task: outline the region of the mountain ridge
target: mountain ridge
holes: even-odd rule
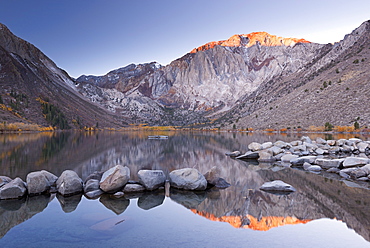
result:
[[[250,47],[258,44],[262,46],[293,46],[298,43],[312,43],[304,39],[292,38],[285,38],[272,35],[266,32],[253,32],[248,34],[234,35],[229,38],[230,39],[225,40],[209,42],[197,48],[195,48],[189,53],[194,53],[214,48],[215,46],[238,47],[244,46],[245,47]]]
[[[5,25],[0,25],[0,81],[2,101],[5,108],[17,105],[20,110],[9,114],[6,109],[0,109],[0,118],[7,121],[24,120],[48,126],[47,118],[41,111],[41,102],[35,99],[48,100],[65,114],[69,125],[74,128],[88,126],[115,127],[136,124],[188,126],[203,128],[256,129],[320,126],[326,121],[338,125],[350,125],[360,117],[362,126],[370,125],[370,118],[359,104],[348,103],[350,99],[365,102],[369,99],[358,91],[367,92],[369,60],[370,21],[366,21],[340,41],[333,44],[318,44],[302,39],[280,37],[263,32],[256,32],[245,35],[235,35],[226,40],[207,43],[164,66],[154,62],[137,65],[133,64],[109,72],[102,76],[81,76],[74,80],[33,45],[13,35]],[[15,99],[19,96],[26,95],[26,100]],[[80,123],[76,125],[77,117]]]

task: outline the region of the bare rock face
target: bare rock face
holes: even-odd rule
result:
[[[27,190],[23,181],[23,180],[18,177],[6,184],[2,187],[0,189],[0,200],[9,199],[15,199],[20,198],[24,196]]]
[[[104,192],[108,192],[109,193],[117,191],[122,188],[123,188],[130,178],[130,170],[128,167],[120,165],[116,165],[104,173],[100,181],[100,187]]]
[[[72,195],[78,193],[83,192],[83,182],[81,178],[77,175],[77,173],[71,170],[65,170],[58,179],[56,183],[58,193],[64,196]]]
[[[154,62],[146,64],[128,66],[111,72],[101,77],[82,76],[77,79],[79,91],[94,102],[98,102],[113,112],[119,113],[154,123],[160,123],[187,124],[201,120],[204,116],[223,112],[231,108],[242,97],[256,90],[261,83],[271,80],[274,76],[279,75],[284,71],[290,73],[298,70],[318,55],[318,49],[324,45],[310,43],[302,39],[283,38],[262,32],[245,35],[235,35],[228,40],[207,44],[202,48],[196,49],[166,66],[161,66]]]
[[[171,187],[188,190],[205,190],[207,186],[207,181],[203,175],[197,170],[192,168],[185,168],[183,169],[175,170],[170,173],[170,181]]]

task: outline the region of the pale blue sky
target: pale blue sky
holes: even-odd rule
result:
[[[60,67],[64,69],[74,78],[83,74],[90,75],[102,75],[111,70],[133,63],[143,63],[155,61],[165,65],[182,56],[194,48],[210,41],[226,39],[235,34],[245,34],[258,31],[265,31],[271,34],[285,37],[304,38],[313,42],[324,43],[337,42],[363,22],[370,19],[370,0],[353,0],[349,1],[339,0],[268,0],[262,1],[252,0],[211,0],[157,0],[135,0],[129,1],[119,0],[0,0],[0,22],[8,26],[13,33],[35,45],[55,62]]]

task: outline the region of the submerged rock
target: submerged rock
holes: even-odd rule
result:
[[[296,191],[295,188],[288,184],[280,180],[274,180],[276,181],[267,182],[263,184],[260,188],[261,190],[268,191],[286,192],[294,192]]]

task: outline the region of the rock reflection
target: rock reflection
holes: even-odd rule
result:
[[[66,213],[70,213],[76,210],[77,207],[81,200],[82,196],[82,194],[78,194],[66,197],[63,196],[59,194],[57,194],[57,198],[61,206],[62,210]]]
[[[0,217],[1,221],[0,230],[0,238],[2,238],[9,230],[23,222],[29,219],[38,213],[42,212],[46,208],[48,204],[53,198],[49,195],[42,195],[38,196],[34,196],[17,200],[10,200],[0,201]]]
[[[192,208],[196,208],[199,204],[205,200],[207,196],[205,191],[198,191],[200,192],[194,191],[185,191],[173,189],[171,189],[170,192],[170,196],[171,200],[180,204],[187,208],[191,209]]]
[[[117,215],[119,215],[123,213],[126,210],[130,203],[130,200],[123,197],[119,198],[117,198],[112,195],[105,194],[101,196],[99,200],[105,207],[113,212]]]
[[[137,203],[138,207],[144,210],[148,210],[159,206],[163,204],[165,197],[165,195],[163,191],[155,191],[153,192],[146,192],[141,196],[139,198]]]
[[[137,180],[136,176],[139,169],[161,169],[167,174],[172,170],[190,167],[196,168],[203,174],[215,166],[219,167],[221,177],[231,184],[229,188],[221,190],[211,190],[203,193],[181,192],[171,189],[170,194],[171,199],[200,215],[216,221],[225,221],[236,227],[264,230],[286,224],[296,224],[322,218],[335,218],[343,221],[366,239],[370,241],[370,213],[367,209],[370,205],[369,190],[347,186],[344,182],[294,169],[247,161],[236,160],[225,156],[225,152],[235,150],[246,151],[248,144],[254,141],[261,142],[281,140],[288,141],[299,139],[299,136],[290,135],[283,136],[273,135],[269,136],[256,134],[248,135],[241,133],[167,133],[169,140],[148,140],[147,136],[153,133],[94,133],[74,132],[64,135],[57,133],[3,136],[4,141],[0,149],[0,174],[14,178],[18,176],[24,179],[29,172],[44,169],[58,176],[66,169],[73,169],[83,179],[95,171],[104,171],[117,164],[127,165],[131,170],[132,180]],[[41,200],[41,204],[29,198],[26,200],[0,201],[1,237],[14,226],[28,219],[47,206],[47,201]],[[129,204],[129,199],[138,198],[138,207],[147,210],[160,206],[165,198],[164,191],[129,195],[116,199],[103,195],[99,201],[106,207],[118,215],[124,212]],[[278,195],[260,191],[259,188],[265,181],[282,180],[296,188],[297,192],[287,195]],[[72,198],[57,196],[64,212],[71,212],[75,210],[81,199],[81,195]],[[348,138],[335,136],[330,139]]]

